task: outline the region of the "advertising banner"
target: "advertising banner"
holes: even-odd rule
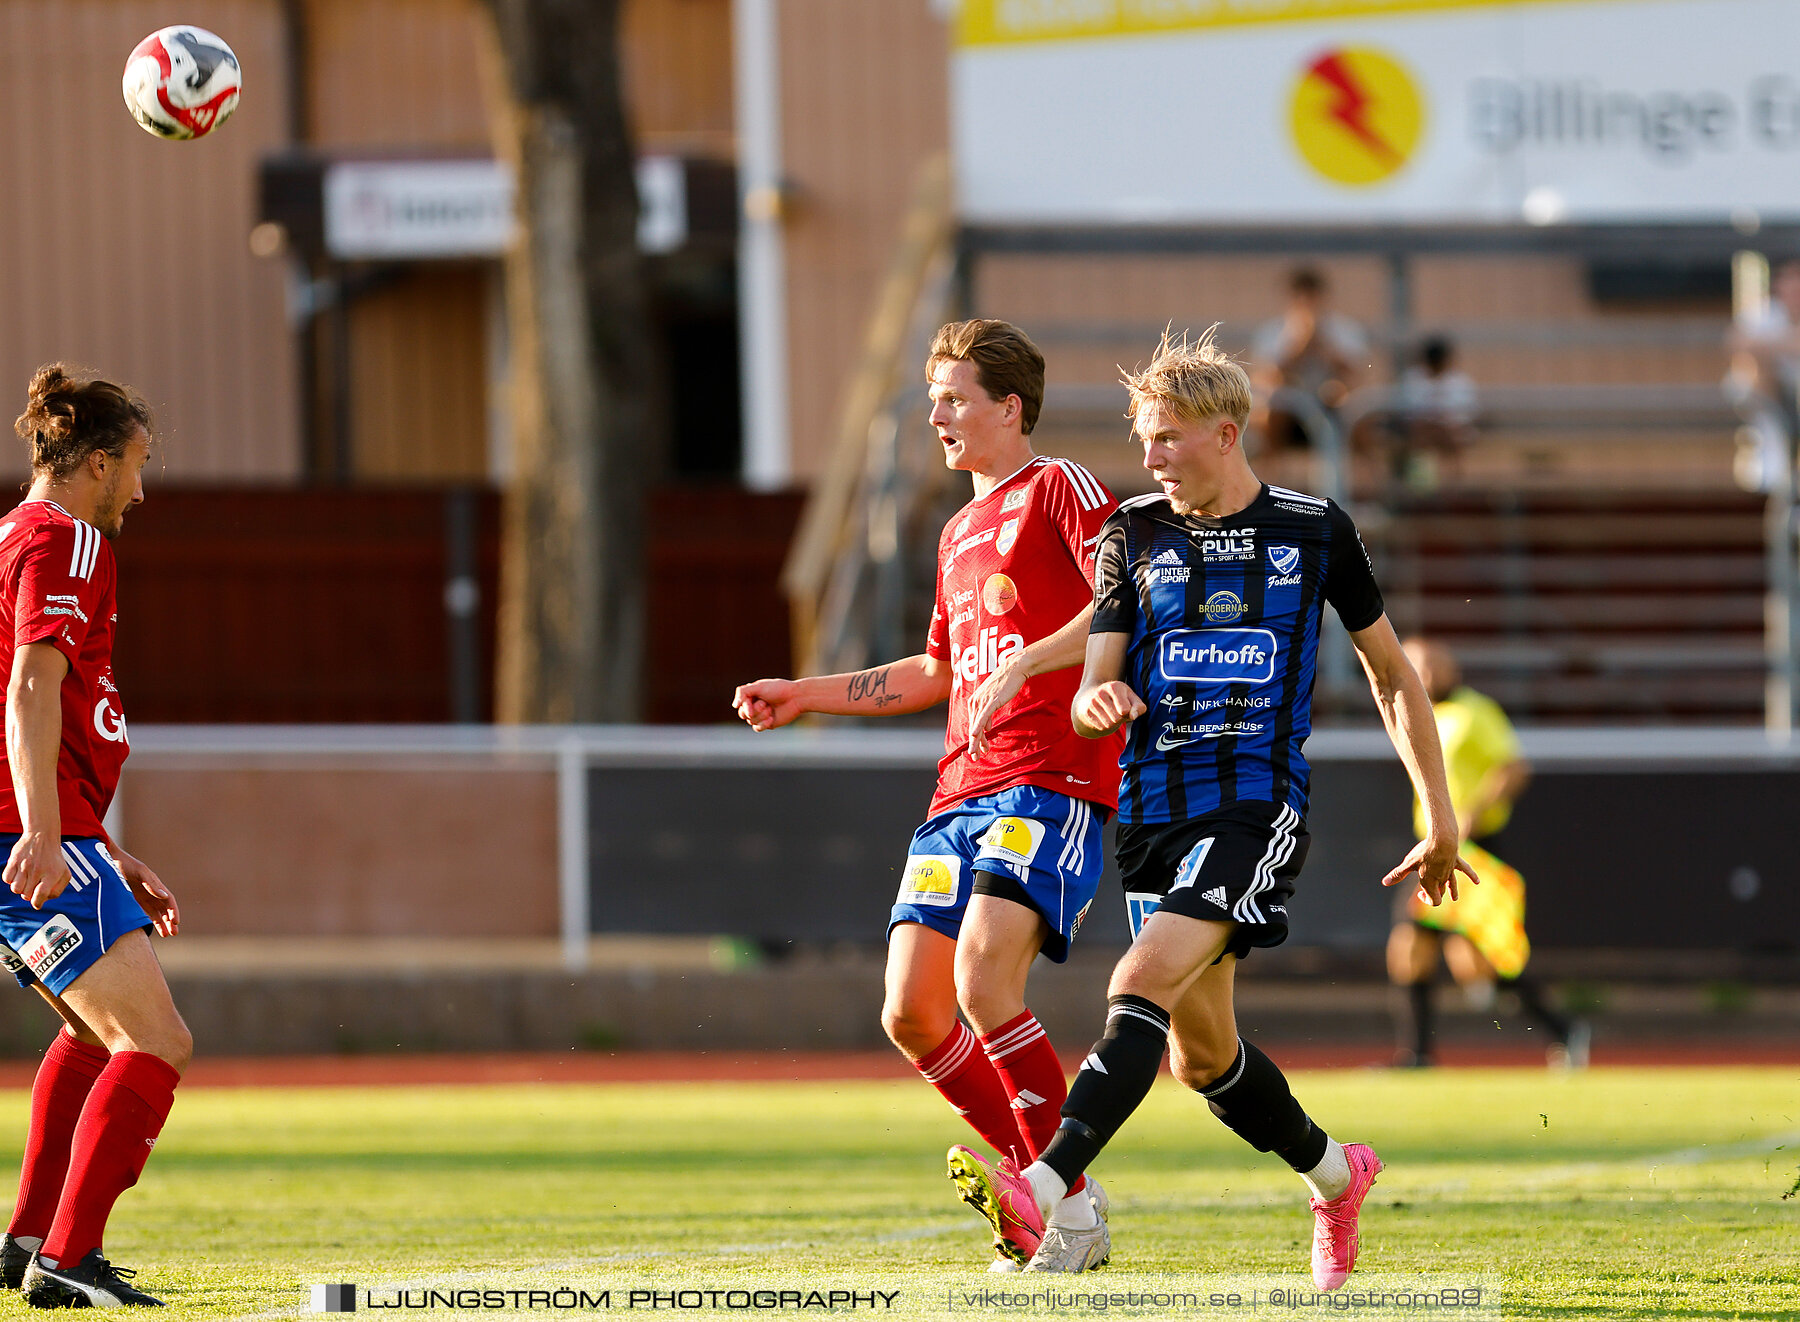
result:
[[[953,136],[962,214],[973,221],[1035,223],[1507,223],[1795,220],[1800,214],[1800,5],[1796,0],[961,0],[955,21]]]
[[[515,236],[514,181],[511,167],[498,160],[333,161],[322,181],[326,251],[339,260],[405,260],[498,257],[506,251]],[[678,251],[689,239],[685,163],[678,156],[652,155],[638,158],[635,174],[640,203],[637,239],[644,252]]]

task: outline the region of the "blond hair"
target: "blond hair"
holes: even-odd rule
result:
[[[1041,412],[1045,386],[1045,359],[1024,330],[1002,320],[974,319],[942,325],[929,348],[926,369],[928,379],[941,361],[968,361],[974,364],[977,382],[990,398],[1000,402],[1014,394],[1021,400],[1021,431],[1030,436]]]
[[[1252,402],[1252,388],[1247,370],[1214,342],[1219,323],[1215,323],[1191,344],[1185,329],[1178,338],[1170,328],[1165,329],[1150,365],[1134,373],[1121,368],[1121,380],[1130,394],[1127,416],[1135,420],[1145,403],[1161,402],[1186,424],[1201,424],[1223,417],[1235,421],[1241,430],[1247,424]]]

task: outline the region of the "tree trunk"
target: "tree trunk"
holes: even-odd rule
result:
[[[499,137],[516,170],[522,235],[507,263],[507,297],[511,343],[514,476],[505,500],[497,712],[505,722],[634,721],[641,716],[643,639],[643,506],[654,455],[649,389],[652,373],[646,282],[636,239],[635,159],[624,116],[618,52],[618,0],[489,0],[508,100]]]

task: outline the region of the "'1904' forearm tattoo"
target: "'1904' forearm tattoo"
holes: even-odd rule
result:
[[[847,697],[852,703],[871,702],[879,710],[900,701],[900,695],[887,691],[888,666],[856,673],[850,677],[846,689]]]

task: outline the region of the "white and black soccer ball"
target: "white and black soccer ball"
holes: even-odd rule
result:
[[[238,104],[242,75],[236,55],[220,37],[204,29],[187,25],[168,26],[146,37],[130,54],[123,77],[123,97],[134,118],[147,131],[164,139],[185,140],[205,136],[226,121]]]

